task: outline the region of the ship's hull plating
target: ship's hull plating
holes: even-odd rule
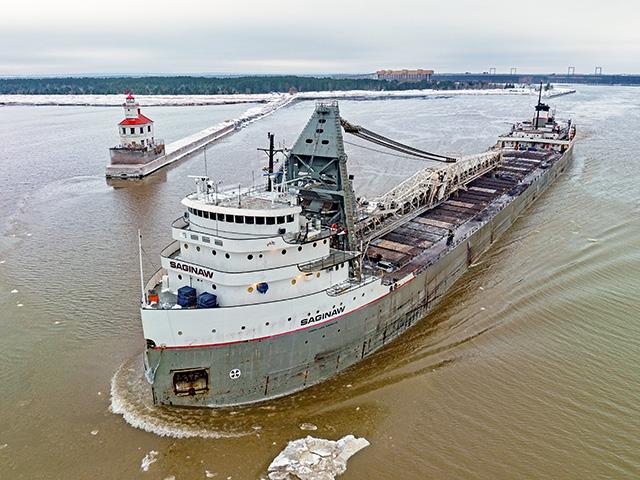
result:
[[[572,156],[572,145],[563,156],[515,196],[488,215],[478,229],[410,281],[374,302],[346,315],[318,326],[282,335],[259,340],[208,347],[169,349],[147,349],[147,361],[150,368],[156,368],[153,392],[155,403],[173,405],[217,407],[239,405],[267,400],[287,395],[323,381],[360,361],[397,337],[426,316],[444,297],[447,291],[522,213],[567,166]],[[177,370],[207,368],[210,374],[207,392],[194,395],[176,396],[171,374]],[[241,375],[231,379],[230,372],[239,368]]]

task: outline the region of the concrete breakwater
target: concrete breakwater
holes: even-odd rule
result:
[[[249,109],[237,119],[225,121],[166,145],[165,154],[145,164],[114,164],[106,166],[106,178],[142,178],[162,168],[201,151],[210,144],[249,124],[270,114],[296,100],[296,96],[288,95],[281,95],[276,99],[261,106]]]
[[[109,165],[106,169],[106,178],[142,178],[162,168],[199,152],[212,143],[247,125],[267,116],[284,107],[298,101],[311,100],[365,100],[388,99],[433,98],[466,95],[537,95],[536,89],[516,87],[511,89],[455,90],[450,91],[436,90],[378,91],[347,91],[301,92],[293,94],[281,94],[255,95],[255,99],[266,103],[248,110],[237,119],[222,122],[169,144],[165,146],[165,154],[145,164],[128,164]],[[561,87],[543,92],[543,96],[548,98],[575,93],[572,89]],[[238,95],[237,103],[246,103],[250,95]],[[156,105],[163,105],[161,98],[147,103]],[[190,98],[189,102],[197,102],[196,98]],[[178,105],[174,101],[166,105]],[[234,98],[227,98],[229,104]],[[147,104],[143,97],[142,102]]]

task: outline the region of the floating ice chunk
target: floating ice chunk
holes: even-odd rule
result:
[[[217,476],[217,473],[211,472],[209,470],[205,470],[205,474],[206,478],[213,478]]]
[[[1,445],[0,446],[0,450],[4,449],[5,448],[9,446],[7,445],[9,444],[5,443]]]
[[[98,434],[99,430],[95,429],[97,430],[93,430],[89,433],[94,436]]]
[[[164,480],[176,480],[176,477],[173,475],[167,477],[166,476]]]
[[[307,431],[314,431],[318,429],[319,428],[315,425],[311,423],[303,423],[298,427],[302,430]]]
[[[268,468],[268,480],[334,480],[336,476],[340,475],[345,472],[347,460],[353,455],[370,444],[365,438],[356,438],[352,435],[348,435],[336,441],[315,438],[310,436],[289,442],[287,446],[273,461]]]
[[[17,303],[17,307],[23,307],[23,304],[21,303]]]
[[[14,294],[20,292],[16,289],[14,289],[10,291],[12,292],[10,293]]]
[[[141,463],[141,470],[145,472],[149,470],[150,465],[156,462],[157,461],[158,451],[151,450],[150,452],[146,454]]]
[[[6,261],[5,260],[1,260],[0,263],[0,264],[4,264]]]

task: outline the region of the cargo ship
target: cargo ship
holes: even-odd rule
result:
[[[224,407],[255,403],[288,395],[323,381],[362,361],[412,327],[438,305],[449,289],[569,165],[577,126],[555,118],[555,112],[539,98],[532,119],[517,123],[485,153],[457,158],[429,153],[392,140],[342,119],[337,102],[316,104],[310,119],[277,172],[270,161],[265,186],[224,189],[206,175],[195,179],[197,189],[182,200],[184,214],[171,225],[173,241],[161,251],[161,268],[142,284],[141,318],[146,344],[144,366],[155,404],[181,406]],[[442,166],[425,168],[376,199],[356,198],[348,171],[343,132],[417,158],[440,162]]]

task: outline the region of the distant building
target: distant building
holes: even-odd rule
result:
[[[434,72],[433,70],[417,69],[412,70],[406,69],[400,70],[380,70],[376,72],[377,80],[395,80],[401,82],[408,82],[431,81],[431,78]]]
[[[118,129],[120,141],[119,145],[110,149],[111,164],[141,164],[146,163],[164,154],[164,145],[162,140],[156,140],[154,133],[154,122],[149,118],[142,114],[139,104],[131,93],[129,93],[123,105],[125,113],[125,118],[118,125]]]

